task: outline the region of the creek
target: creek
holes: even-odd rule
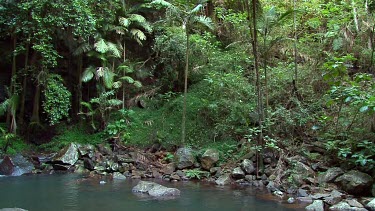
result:
[[[177,198],[169,200],[160,200],[152,198],[148,196],[133,194],[131,190],[138,182],[137,180],[111,180],[90,178],[86,178],[81,175],[73,174],[56,174],[52,175],[33,175],[14,177],[0,177],[0,208],[11,207],[17,207],[32,211],[57,211],[61,210],[68,211],[97,211],[102,210],[115,211],[125,210],[138,211],[142,210],[163,211],[198,210],[228,211],[241,210],[254,210],[269,211],[280,210],[284,211],[291,210],[298,210],[295,208],[288,208],[279,202],[272,201],[268,200],[266,193],[252,187],[244,188],[220,187],[208,183],[186,182],[178,182],[174,183],[155,180],[154,181],[166,186],[178,188],[181,192],[181,196]]]

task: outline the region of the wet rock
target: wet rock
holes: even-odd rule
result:
[[[177,173],[173,173],[172,175],[171,173],[170,179],[173,180],[180,181],[181,179],[181,178]]]
[[[194,166],[195,160],[195,158],[193,154],[193,150],[189,148],[183,147],[184,148],[179,148],[176,153],[177,164],[177,168],[179,169],[183,169],[188,168]]]
[[[283,197],[283,195],[284,195],[282,191],[278,190],[277,190],[273,192],[273,195],[281,197]]]
[[[250,182],[256,180],[256,176],[254,175],[246,175],[245,178],[246,181]]]
[[[364,206],[355,199],[346,199],[345,201],[352,207],[364,208]]]
[[[139,181],[139,182],[132,190],[133,192],[138,193],[146,193],[154,197],[163,197],[178,196],[180,195],[180,191],[178,189],[174,188],[169,188],[161,185],[154,182],[144,181]]]
[[[133,163],[134,165],[135,161],[134,159],[129,156],[131,155],[125,154],[121,155],[118,155],[114,158],[118,161],[116,162],[123,163]]]
[[[126,176],[125,176],[119,172],[114,172],[113,175],[113,179],[120,180],[126,180]]]
[[[232,176],[232,178],[237,179],[241,179],[245,178],[245,174],[243,170],[239,167],[237,167],[233,169],[231,174]]]
[[[329,197],[331,195],[329,194],[322,193],[318,193],[310,196],[315,200],[318,199],[322,199],[326,197]]]
[[[299,188],[297,191],[297,196],[300,197],[304,197],[308,196],[307,190],[306,190]]]
[[[170,175],[171,174],[176,170],[176,167],[174,163],[170,163],[164,166],[163,167],[161,170],[162,173]]]
[[[270,192],[274,192],[278,190],[278,189],[273,181],[270,181],[266,187],[267,187],[267,188]]]
[[[243,171],[247,174],[253,174],[255,172],[256,168],[255,168],[253,163],[252,161],[248,159],[244,159],[241,164],[241,167]]]
[[[326,183],[333,182],[335,179],[343,174],[344,174],[344,172],[341,168],[337,167],[332,167],[334,168],[330,168],[325,172],[319,175],[318,178],[319,183]]]
[[[329,196],[324,198],[324,202],[329,205],[333,205],[338,203],[343,199],[340,197],[335,197]]]
[[[98,151],[103,155],[107,155],[111,156],[113,153],[111,148],[110,147],[110,146],[104,144],[100,144],[96,147],[98,147]]]
[[[297,197],[297,199],[299,202],[306,203],[312,203],[313,201],[314,200],[310,197],[308,196],[306,197]]]
[[[93,145],[89,144],[81,145],[80,144],[76,146],[78,146],[78,151],[81,156],[85,156],[89,158],[93,158],[95,154],[95,147]]]
[[[71,144],[67,146],[58,153],[52,160],[53,163],[57,163],[69,165],[74,165],[78,159],[79,157],[78,148],[76,144],[75,143],[71,143]]]
[[[290,205],[291,204],[295,203],[295,198],[291,197],[289,197],[287,201]]]
[[[203,169],[208,170],[209,170],[216,164],[219,159],[219,151],[215,149],[207,149],[202,156],[201,161],[201,165]]]
[[[90,158],[87,157],[83,158],[84,166],[85,168],[91,171],[94,170],[95,166],[94,162],[90,159]]]
[[[12,160],[9,156],[5,156],[1,163],[0,164],[0,175],[10,175],[12,174],[15,167],[15,166]]]
[[[226,185],[230,184],[231,180],[230,178],[230,174],[224,174],[222,175],[216,180],[215,181],[216,184],[219,185]]]
[[[365,207],[369,210],[371,211],[375,211],[375,198],[373,199],[368,203],[367,203]]]
[[[358,195],[365,195],[370,193],[373,182],[373,180],[371,176],[365,173],[356,170],[352,170],[348,172],[337,178],[336,177],[335,183],[339,184],[340,185],[342,189],[351,194]]]
[[[366,211],[366,209],[365,208],[351,207],[347,202],[343,202],[343,201],[330,207],[329,210],[338,211]]]
[[[324,211],[324,204],[322,200],[315,200],[314,202],[305,208],[306,210],[311,211]]]
[[[313,177],[315,173],[310,167],[303,163],[298,161],[294,161],[292,165],[294,166],[294,170],[299,174],[297,175],[303,175],[305,177]]]
[[[221,167],[213,167],[211,168],[210,168],[209,172],[210,170],[210,174],[216,174],[221,172]]]

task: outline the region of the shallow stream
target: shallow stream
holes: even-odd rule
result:
[[[139,182],[135,180],[104,180],[105,183],[98,179],[85,178],[80,175],[70,174],[56,175],[35,175],[15,177],[0,177],[0,208],[13,207],[17,207],[33,211],[119,211],[123,210],[134,211],[148,210],[155,211],[180,211],[184,210],[209,211],[250,211],[257,210],[261,211],[290,210],[295,210],[297,209],[288,208],[280,202],[267,200],[267,194],[262,191],[251,187],[245,188],[218,187],[214,185],[206,183],[184,182],[178,182],[174,183],[168,182],[154,181],[169,187],[175,187],[181,190],[181,196],[175,199],[169,200],[159,200],[144,196],[134,195],[130,190]]]

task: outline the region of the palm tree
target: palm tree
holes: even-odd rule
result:
[[[162,0],[155,0],[151,2],[151,5],[157,5],[162,6],[166,8],[166,20],[172,22],[177,23],[182,26],[185,32],[186,42],[185,62],[184,81],[183,109],[182,120],[182,125],[181,130],[182,136],[181,138],[182,144],[185,144],[186,136],[186,114],[187,104],[186,99],[187,91],[187,87],[189,67],[190,36],[193,30],[202,27],[210,29],[213,29],[214,27],[210,18],[202,15],[197,15],[203,8],[203,3],[206,1],[201,1],[201,3],[197,4],[193,9],[189,9],[189,3],[186,5],[174,5],[166,1]]]
[[[125,0],[122,0],[122,15],[118,18],[119,26],[115,26],[115,30],[118,34],[122,35],[123,41],[123,56],[122,54],[123,63],[121,66],[126,68],[119,68],[122,72],[122,76],[121,80],[126,81],[130,83],[134,83],[133,79],[124,75],[132,69],[127,65],[126,54],[126,38],[130,38],[136,41],[140,45],[142,45],[142,41],[146,40],[146,36],[144,32],[151,33],[152,29],[150,24],[145,17],[139,14],[136,14],[137,10],[138,9],[134,7],[128,8],[126,6]],[[126,108],[125,107],[125,86],[126,85],[122,84],[122,109]],[[135,83],[139,88],[140,83]]]

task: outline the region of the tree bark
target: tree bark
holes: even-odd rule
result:
[[[189,37],[190,37],[188,25],[187,24],[185,29],[186,31],[186,52],[185,59],[184,86],[183,105],[182,125],[182,140],[181,138],[182,144],[185,144],[186,138],[186,119],[187,101],[187,86],[188,78],[189,60],[189,44],[190,46]]]

